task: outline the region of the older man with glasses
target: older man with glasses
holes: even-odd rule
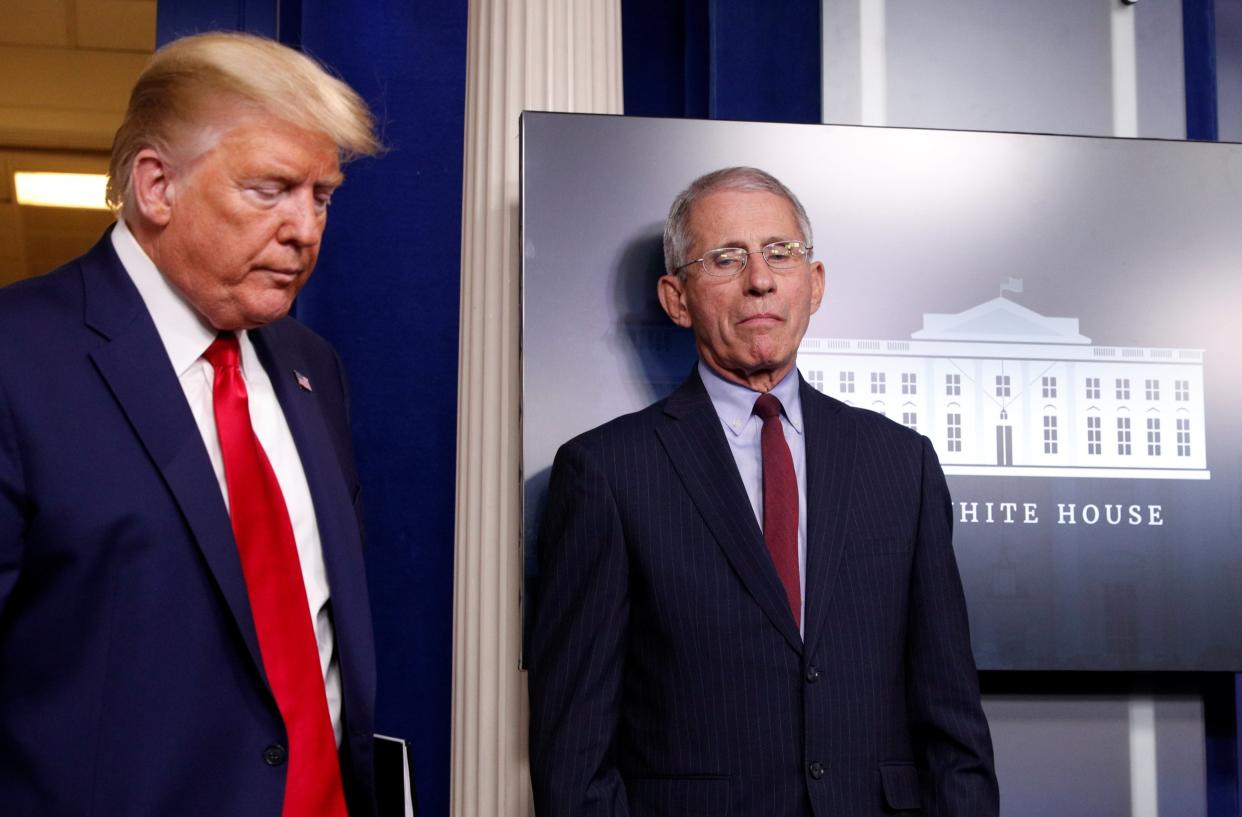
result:
[[[796,372],[798,346],[824,295],[825,267],[813,258],[811,226],[800,201],[779,180],[754,168],[728,168],[700,177],[675,199],[665,224],[665,273],[657,283],[660,302],[673,322],[694,332],[700,362],[672,397],[568,441],[557,454],[539,542],[541,586],[530,653],[531,769],[539,817],[738,815],[742,817],[861,817],[899,813],[993,817],[999,809],[988,724],[982,712],[962,590],[952,547],[950,502],[944,478],[929,440],[877,414],[852,408],[814,391]]]

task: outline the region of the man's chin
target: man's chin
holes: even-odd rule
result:
[[[284,318],[289,313],[293,301],[288,301],[268,306],[257,306],[222,314],[206,316],[213,327],[219,331],[241,331],[259,328]]]
[[[756,363],[748,376],[753,379],[758,378],[774,384],[785,377],[797,365],[794,359],[766,358]]]
[[[772,372],[783,369],[787,371],[789,366],[795,362],[797,356],[785,354],[781,351],[770,349],[752,349],[749,360],[750,370],[755,373],[764,372]]]
[[[283,307],[248,316],[248,322],[251,324],[246,328],[256,328],[273,323],[282,319],[288,315],[291,308],[291,304],[286,304]]]

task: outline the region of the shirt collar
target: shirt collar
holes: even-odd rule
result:
[[[181,377],[202,355],[217,336],[217,332],[167,280],[150,259],[134,237],[124,220],[120,219],[110,235],[114,250],[138,291],[153,321],[177,376]],[[238,334],[242,349],[242,367],[246,370],[249,344],[245,331]]]
[[[698,363],[698,370],[703,383],[717,413],[725,427],[735,436],[740,435],[753,415],[754,402],[761,393],[726,380],[700,359]],[[800,436],[803,432],[803,422],[800,399],[799,379],[796,365],[770,392],[781,401],[785,418]]]

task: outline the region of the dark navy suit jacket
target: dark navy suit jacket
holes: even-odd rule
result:
[[[873,412],[848,407],[800,383],[806,446],[807,535],[804,640],[799,634],[715,411],[696,371],[669,399],[588,432],[564,445],[556,457],[538,546],[540,591],[530,650],[531,766],[538,817],[652,816],[673,817],[864,817],[897,813],[996,817],[998,799],[988,727],[980,705],[963,596],[952,546],[950,502],[942,471],[927,439]]]
[[[50,274],[0,290],[0,811],[8,817],[184,815],[280,815],[286,767],[269,747],[288,745],[279,712],[265,679],[241,567],[223,498],[195,421],[151,318],[106,236],[87,254]],[[373,810],[371,750],[375,669],[345,387],[338,357],[324,341],[290,318],[251,333],[294,437],[311,492],[323,545],[342,680],[344,733],[341,757],[352,814]],[[299,388],[293,370],[308,376],[313,392]]]

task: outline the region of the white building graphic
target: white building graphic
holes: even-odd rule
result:
[[[1078,330],[1078,318],[1045,317],[1001,296],[957,314],[924,314],[923,328],[906,340],[803,339],[797,362],[805,378],[816,388],[849,404],[876,410],[930,437],[947,474],[1132,478],[1211,479],[1205,456],[1203,349],[1094,347]]]

